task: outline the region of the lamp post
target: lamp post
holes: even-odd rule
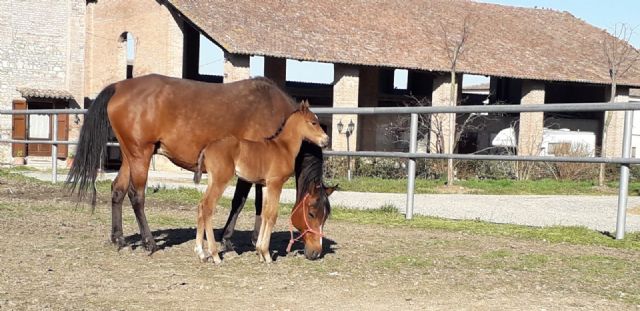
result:
[[[348,151],[349,153],[350,149],[349,139],[355,128],[355,125],[351,119],[350,121],[345,132],[344,133],[346,137],[347,145],[347,153]],[[350,156],[347,156],[348,176],[348,180],[351,181],[351,167]],[[344,128],[344,124],[340,120],[337,125],[337,127],[339,134],[342,134]]]

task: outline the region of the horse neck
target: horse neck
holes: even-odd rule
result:
[[[285,148],[292,156],[296,156],[299,150],[302,143],[303,138],[299,131],[296,130],[296,128],[300,122],[304,122],[305,121],[300,119],[299,113],[294,113],[287,119],[283,127],[281,132],[273,141],[277,144]]]

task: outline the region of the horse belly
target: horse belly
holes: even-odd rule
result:
[[[198,157],[201,150],[197,150],[200,148],[183,148],[186,146],[182,146],[182,148],[176,148],[179,144],[166,144],[161,142],[159,146],[156,150],[156,153],[164,156],[170,160],[174,164],[184,169],[192,171],[196,170],[197,166]]]

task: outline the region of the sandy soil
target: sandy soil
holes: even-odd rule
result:
[[[289,236],[286,217],[280,217],[271,247],[277,258],[273,264],[261,264],[248,243],[253,220],[250,211],[241,216],[235,242],[240,245],[238,253],[227,253],[221,265],[199,263],[193,251],[195,207],[187,206],[176,208],[174,203],[149,200],[147,213],[152,230],[162,249],[151,256],[138,247],[137,227],[129,207],[125,208],[125,234],[133,245],[117,252],[108,242],[110,216],[105,197],[93,215],[87,207],[74,205],[60,187],[0,176],[0,310],[86,309],[129,310],[151,309],[156,310],[248,309],[297,310],[304,308],[323,310],[527,309],[568,310],[640,309],[640,252],[591,246],[577,246],[439,231],[362,225],[330,219],[327,224],[326,255],[320,260],[311,262],[298,253],[285,254],[284,250]],[[214,227],[220,228],[229,211],[219,208]]]

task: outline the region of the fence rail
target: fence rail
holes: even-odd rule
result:
[[[599,163],[621,164],[616,231],[616,239],[623,239],[625,233],[626,211],[628,194],[629,168],[630,164],[640,164],[640,159],[634,159],[630,158],[633,117],[632,110],[640,110],[640,103],[579,103],[561,104],[513,105],[444,106],[430,107],[373,107],[351,108],[311,108],[316,114],[347,114],[366,115],[389,114],[411,114],[410,131],[410,152],[349,151],[325,151],[326,156],[380,157],[403,158],[408,159],[407,172],[408,179],[405,217],[410,220],[413,216],[415,180],[415,160],[419,158],[434,159],[479,160],[524,161]],[[577,112],[580,111],[625,111],[622,153],[622,157],[567,157],[496,155],[417,153],[418,114],[457,113],[463,114],[470,113],[509,113],[532,112]],[[53,125],[53,133],[57,133],[57,114],[85,114],[87,109],[48,109],[46,110],[0,110],[0,115],[31,114],[46,114],[51,116]],[[0,143],[23,143],[52,144],[52,181],[57,182],[57,144],[76,144],[76,141],[59,141],[55,138],[51,140],[26,140],[0,139]],[[118,146],[116,142],[107,145]]]

